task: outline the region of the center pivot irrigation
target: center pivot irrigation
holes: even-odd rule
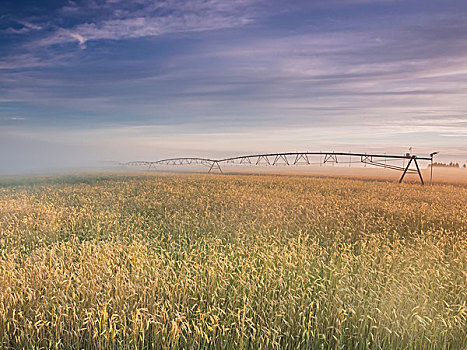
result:
[[[292,165],[337,164],[361,164],[388,169],[396,170],[402,172],[399,182],[400,184],[407,173],[411,173],[418,174],[421,183],[424,184],[424,180],[419,165],[419,161],[426,161],[430,162],[430,181],[432,184],[433,172],[433,157],[439,152],[434,152],[427,156],[420,157],[409,153],[402,155],[373,154],[363,153],[340,152],[286,152],[282,153],[270,153],[246,155],[220,159],[216,159],[193,157],[172,158],[153,161],[132,161],[119,164],[124,166],[145,167],[148,169],[154,168],[155,169],[159,166],[187,166],[202,165],[209,168],[208,173],[216,170],[223,174],[221,165],[246,165],[267,166],[284,165],[288,166]]]

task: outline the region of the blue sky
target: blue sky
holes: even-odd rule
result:
[[[156,1],[152,0],[120,1],[21,1],[1,0],[0,10],[0,161],[4,170],[27,168],[92,165],[104,160],[158,159],[169,156],[219,156],[268,151],[314,150],[404,152],[411,146],[420,154],[441,150],[441,159],[467,161],[467,1],[344,0],[290,1],[233,0]]]

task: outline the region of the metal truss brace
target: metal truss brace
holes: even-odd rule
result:
[[[334,163],[338,163],[337,155],[333,154],[325,154],[323,163],[329,162]]]
[[[209,173],[211,173],[211,171],[216,169],[220,171],[221,174],[223,174],[223,172],[220,166],[218,161],[213,161],[208,172]]]
[[[300,161],[302,158],[305,164],[309,165],[310,163],[308,157],[308,155],[304,154],[297,154],[295,160],[293,164],[296,165],[303,164],[303,162],[300,162]]]
[[[418,174],[422,185],[424,185],[424,181],[418,164],[416,156],[412,156],[409,161],[403,172],[403,173],[399,181],[401,184],[407,172],[413,169],[409,169],[410,166],[413,160],[414,164],[415,163],[417,171]]]
[[[276,155],[275,159],[273,163],[273,165],[277,165],[281,164],[285,165],[289,165],[289,163],[287,157],[284,155]],[[282,159],[284,162],[285,163],[279,163]]]

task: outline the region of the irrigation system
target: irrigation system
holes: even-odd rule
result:
[[[193,157],[184,157],[163,159],[154,161],[132,161],[119,164],[123,166],[144,167],[147,169],[156,169],[162,166],[189,166],[202,165],[208,168],[208,173],[215,171],[223,173],[221,166],[228,165],[244,165],[271,166],[284,165],[286,166],[301,165],[348,164],[350,166],[353,164],[362,164],[365,166],[371,166],[394,170],[402,172],[399,183],[403,181],[407,173],[418,174],[421,184],[425,183],[420,169],[419,162],[430,162],[430,183],[432,183],[433,177],[433,157],[439,152],[434,152],[427,156],[419,156],[408,153],[404,155],[395,155],[343,152],[318,152],[295,152],[252,154],[220,159],[216,159]]]

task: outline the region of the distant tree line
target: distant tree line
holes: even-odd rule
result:
[[[461,168],[461,165],[460,164],[456,162],[456,163],[453,162],[447,163],[438,162],[434,162],[433,165],[435,167],[446,167]],[[467,168],[467,166],[465,163],[462,167],[463,168]]]

